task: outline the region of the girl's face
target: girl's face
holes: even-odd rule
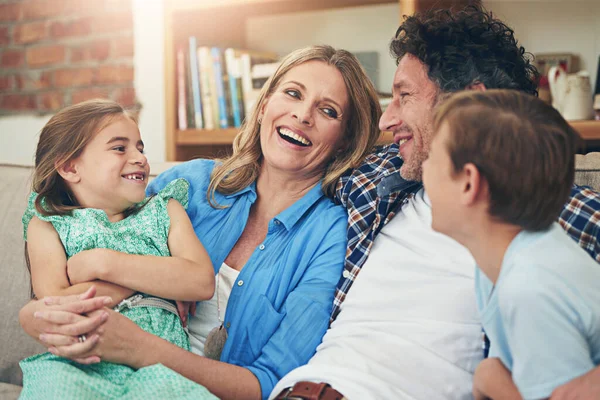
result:
[[[104,210],[110,215],[119,214],[134,204],[142,201],[145,197],[145,189],[148,183],[149,167],[146,157],[143,153],[144,145],[141,139],[138,127],[131,119],[124,116],[117,119],[98,133],[88,144],[80,156],[71,163],[71,168],[73,175],[73,180],[68,180],[71,188],[80,205],[87,208],[95,208]]]
[[[334,67],[320,61],[308,61],[289,70],[281,79],[280,83],[263,105],[261,114],[262,120],[260,131],[261,146],[264,158],[264,168],[275,170],[300,178],[320,177],[335,152],[339,149],[342,142],[345,123],[348,119],[349,105],[348,93],[341,73]]]

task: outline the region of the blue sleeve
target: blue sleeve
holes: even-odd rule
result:
[[[179,164],[163,172],[150,182],[146,190],[147,195],[154,195],[163,189],[171,182],[176,179],[183,178],[190,184],[190,192],[194,192],[194,187],[203,186],[210,179],[210,175],[214,166],[214,161],[210,160],[198,159]]]
[[[255,362],[247,368],[256,376],[260,383],[263,399],[267,399],[277,382],[286,374],[292,370],[307,363],[314,354],[328,327],[333,302],[334,292],[342,271],[346,249],[346,217],[344,211],[340,211],[329,231],[324,234],[324,240],[312,258],[309,266],[295,289],[289,293],[281,311],[284,315],[279,326],[263,348],[261,353]]]
[[[562,283],[560,278],[539,273],[533,275],[529,269],[527,273],[511,272],[511,281],[506,281],[499,289],[500,310],[513,360],[512,378],[524,399],[535,399],[548,398],[554,389],[589,371],[594,368],[587,339],[587,326],[591,320],[592,312],[571,289]]]

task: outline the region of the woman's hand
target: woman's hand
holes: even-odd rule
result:
[[[136,369],[145,366],[143,357],[146,353],[143,339],[149,336],[157,338],[145,332],[131,320],[121,314],[110,309],[92,311],[88,316],[93,319],[101,318],[105,321],[94,330],[87,333],[87,340],[83,343],[72,344],[63,346],[54,346],[49,349],[53,354],[74,360],[89,360],[94,359],[128,365]],[[94,345],[90,346],[85,345],[90,339],[94,340]],[[101,314],[107,317],[102,318]]]
[[[71,286],[79,283],[90,282],[98,279],[102,280],[106,273],[108,268],[114,265],[114,259],[115,251],[108,249],[96,248],[94,249],[82,251],[71,257],[67,262],[67,272]]]
[[[96,289],[92,287],[84,293],[79,295],[47,297],[40,300],[31,302],[21,309],[19,317],[21,325],[28,334],[49,348],[55,348],[72,347],[77,353],[87,353],[97,344],[98,337],[89,333],[102,325],[109,315],[102,309],[112,301],[109,297],[101,297],[95,298]],[[75,361],[85,364],[100,362],[99,358],[73,357]],[[80,342],[79,335],[86,335],[86,341]],[[94,316],[84,315],[91,312],[97,312]]]
[[[196,310],[196,302],[182,301],[176,301],[177,308],[179,316],[182,322],[183,328],[187,327],[188,317],[190,314],[195,316]]]

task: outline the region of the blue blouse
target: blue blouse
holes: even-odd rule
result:
[[[344,209],[327,198],[318,184],[301,198],[270,221],[266,238],[255,250],[240,272],[229,298],[224,321],[229,336],[221,356],[221,361],[248,368],[260,382],[263,399],[267,398],[278,380],[294,368],[306,364],[314,353],[327,329],[336,285],[340,278],[345,258],[347,217]],[[175,178],[185,178],[190,184],[188,213],[196,233],[209,254],[216,273],[240,237],[246,225],[251,207],[257,197],[255,183],[232,195],[215,194],[216,203],[229,207],[215,210],[208,202],[206,195],[214,162],[209,160],[194,160],[179,165],[161,174],[148,187],[148,194],[154,194]]]

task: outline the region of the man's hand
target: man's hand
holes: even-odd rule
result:
[[[196,302],[182,301],[176,301],[177,308],[179,316],[182,322],[183,328],[187,327],[188,317],[190,314],[195,316],[196,310]]]
[[[86,250],[78,253],[70,258],[67,262],[67,272],[71,285],[102,279],[106,271],[114,262],[114,258],[115,252],[112,250],[100,248]]]
[[[597,366],[595,369],[559,387],[553,391],[550,400],[595,400],[600,399],[600,366]]]

